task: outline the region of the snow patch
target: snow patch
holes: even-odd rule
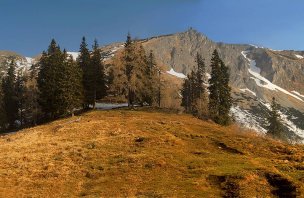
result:
[[[245,92],[247,91],[248,92],[255,96],[256,96],[256,93],[251,90],[247,88],[243,89],[240,89],[240,91]]]
[[[270,49],[269,47],[269,50],[276,52],[281,52],[285,50],[278,50]]]
[[[33,64],[34,63],[34,59],[29,57],[25,57],[26,60],[28,64]]]
[[[188,77],[182,73],[179,73],[173,70],[175,69],[171,68],[170,71],[167,71],[168,74],[175,76],[179,78],[183,78],[184,79]]]
[[[233,106],[230,110],[231,114],[233,115],[235,119],[242,127],[254,130],[260,133],[265,134],[266,134],[267,130],[260,126],[259,122],[256,116],[252,115],[249,111],[242,109],[238,106]]]
[[[78,52],[67,52],[67,54],[72,56],[73,60],[75,60],[76,61],[79,56],[80,53]]]
[[[283,125],[284,125],[291,131],[295,133],[297,135],[302,138],[304,138],[304,130],[301,129],[296,126],[293,122],[288,119],[288,116],[283,113],[284,112],[279,111],[278,114],[279,112]],[[264,105],[264,106],[268,108],[268,110],[271,110],[271,105],[268,103],[260,101],[260,103]]]
[[[300,55],[296,55],[298,54],[294,55],[299,59],[303,59],[304,57]]]
[[[304,95],[301,95],[299,92],[295,91],[290,91],[293,93],[299,96],[304,98]]]
[[[249,61],[249,64],[250,68],[248,69],[249,73],[254,77],[251,77],[256,83],[259,87],[261,87],[274,91],[280,91],[297,99],[303,102],[304,102],[304,100],[297,96],[298,95],[293,94],[282,88],[272,83],[267,79],[264,77],[260,75],[260,67],[259,69],[256,65],[256,61],[248,58],[247,55],[250,52],[248,51],[243,51],[241,52],[245,59]]]

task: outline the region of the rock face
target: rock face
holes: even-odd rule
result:
[[[205,59],[207,67],[207,71],[210,72],[210,61],[213,50],[217,49],[225,64],[229,66],[231,77],[230,82],[233,89],[234,105],[232,112],[235,116],[235,119],[244,126],[258,130],[265,133],[266,124],[265,117],[269,109],[269,103],[274,96],[282,106],[281,112],[283,121],[290,137],[304,137],[304,126],[301,122],[304,118],[304,52],[296,51],[276,51],[251,45],[244,45],[217,43],[210,40],[202,34],[192,29],[188,31],[171,35],[156,37],[142,41],[144,46],[147,51],[152,50],[160,64],[165,66],[167,70],[173,69],[177,72],[187,74],[195,67],[194,57],[197,53],[201,54]]]
[[[6,72],[12,60],[14,60],[17,66],[16,70],[23,70],[25,71],[29,69],[34,62],[35,62],[33,58],[25,57],[14,52],[6,51],[0,51],[0,79]]]

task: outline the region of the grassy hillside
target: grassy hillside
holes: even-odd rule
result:
[[[18,133],[0,137],[0,197],[76,197],[80,196],[91,197],[120,197],[124,196],[133,197],[239,197],[275,197],[275,195],[286,197],[304,196],[304,147],[288,145],[251,134],[246,134],[234,127],[225,128],[206,122],[201,121],[189,115],[180,115],[168,112],[159,112],[148,109],[139,111],[123,110],[101,111],[93,111],[77,117],[57,121],[44,125],[24,130]]]

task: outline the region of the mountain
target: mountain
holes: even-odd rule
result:
[[[8,68],[12,60],[14,60],[17,66],[17,70],[28,70],[35,61],[33,58],[23,56],[14,52],[8,51],[0,51],[0,78],[1,78]]]
[[[188,31],[174,34],[160,36],[139,40],[143,45],[147,52],[153,50],[157,60],[163,71],[163,94],[162,107],[177,108],[180,104],[180,90],[182,81],[196,65],[194,61],[196,53],[200,53],[204,58],[206,62],[208,72],[210,73],[210,61],[213,50],[217,49],[221,57],[229,68],[231,76],[230,81],[233,92],[234,105],[231,111],[236,121],[245,127],[253,129],[262,133],[266,132],[266,124],[265,116],[269,110],[272,97],[276,98],[278,102],[282,107],[280,111],[286,131],[291,139],[295,140],[303,141],[304,133],[304,51],[299,51],[285,50],[279,51],[247,44],[232,44],[218,43],[211,40],[207,37],[193,29],[189,29]],[[101,48],[102,53],[109,68],[113,59],[124,47],[124,43],[114,43]],[[6,52],[6,55],[0,52],[0,62],[3,57],[8,57],[12,55],[19,57],[22,65],[27,65],[26,58],[16,54]],[[69,52],[75,60],[78,54],[77,52]]]
[[[175,83],[176,87],[172,87],[175,91],[179,93],[181,83],[185,75],[189,74],[191,70],[195,68],[195,54],[200,53],[205,59],[208,73],[210,70],[210,62],[212,53],[214,49],[218,50],[221,57],[229,68],[231,76],[230,81],[233,91],[234,105],[231,111],[235,118],[242,126],[256,130],[262,133],[266,133],[266,114],[269,110],[272,97],[276,98],[278,102],[282,107],[280,112],[286,129],[291,139],[303,141],[304,135],[304,96],[304,51],[297,51],[285,50],[279,51],[247,44],[233,44],[217,43],[212,41],[202,34],[193,29],[189,29],[188,31],[180,33],[155,37],[142,40],[141,41],[146,51],[153,50],[157,61],[162,66],[166,79],[180,83]],[[111,52],[111,49],[115,49],[122,44],[118,43],[102,48],[107,52]],[[166,74],[170,74],[176,78],[170,77]]]
[[[59,120],[35,127],[26,129],[16,133],[0,137],[0,197],[151,197],[287,197],[303,197],[304,189],[304,145],[292,145],[272,140],[253,133],[241,131],[235,126],[223,127],[197,119],[190,115],[180,114],[166,110],[155,110],[151,108],[142,108],[138,110],[121,109],[108,111],[93,111],[83,114],[79,117],[73,117]]]

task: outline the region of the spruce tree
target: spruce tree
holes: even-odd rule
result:
[[[229,69],[219,57],[217,50],[214,50],[211,61],[211,77],[209,80],[209,106],[208,104],[209,114],[210,118],[215,122],[222,125],[228,125],[231,121],[229,114],[230,109],[232,105],[231,90],[229,86]]]
[[[96,86],[96,73],[94,73],[94,69],[92,67],[89,49],[88,49],[85,37],[83,37],[80,45],[79,56],[77,60],[79,66],[82,70],[82,75],[83,75],[82,79],[84,94],[83,108],[87,109],[91,106],[95,107],[96,89],[95,84]]]
[[[39,102],[44,113],[46,117],[52,119],[69,114],[73,114],[74,108],[79,108],[79,104],[82,100],[82,82],[81,69],[74,62],[71,57],[68,58],[66,51],[62,52],[59,47],[53,39],[47,52],[48,53],[44,52],[40,61],[40,69],[38,77],[39,98]]]
[[[26,81],[26,77],[23,73],[22,70],[20,70],[17,72],[16,85],[15,84],[16,89],[17,103],[19,111],[18,119],[22,128],[25,123],[25,118],[24,114],[25,108],[25,103],[26,97],[25,99],[26,87],[25,85]]]
[[[14,129],[15,127],[15,122],[18,118],[18,100],[16,92],[16,88],[15,84],[16,80],[15,68],[16,66],[14,61],[12,60],[9,67],[7,74],[4,78],[2,83],[3,97],[4,110],[8,124],[10,129]]]
[[[59,47],[54,39],[52,39],[47,52],[43,52],[39,64],[40,68],[38,76],[39,101],[39,103],[46,119],[53,119],[61,115],[62,109],[60,96],[61,92],[59,92],[61,84],[60,80],[62,75],[62,66],[64,57]]]
[[[220,68],[220,59],[217,50],[215,50],[212,55],[211,64],[211,77],[209,80],[209,88],[208,86],[209,92],[209,105],[208,107],[209,111],[209,115],[212,120],[217,120],[219,116],[219,107],[220,103],[219,98],[219,92]]]
[[[30,73],[28,77],[27,76],[25,84],[24,103],[24,111],[23,115],[25,120],[25,126],[35,126],[38,122],[41,115],[41,111],[40,107],[38,103],[39,92],[37,84],[38,73],[30,71]]]
[[[286,139],[283,126],[281,122],[281,120],[279,112],[280,106],[276,101],[275,97],[273,97],[271,105],[271,110],[267,118],[269,124],[267,128],[267,135],[270,136],[274,138],[283,139],[283,140]]]
[[[2,84],[2,79],[0,82],[0,133],[4,132],[4,131],[6,127],[6,123],[7,123],[5,110],[4,103],[4,96]]]
[[[65,49],[63,53],[64,59],[64,61],[62,69],[62,74],[63,74],[60,80],[61,84],[60,89],[62,94],[61,95],[61,101],[63,102],[62,106],[64,110],[65,111],[61,114],[69,114],[74,115],[74,110],[80,107],[82,103],[83,99],[82,73],[81,68],[79,68],[77,64],[73,61],[73,57],[72,56],[68,56],[66,51]]]
[[[188,74],[186,79],[184,79],[184,80],[181,91],[182,99],[181,106],[184,107],[186,112],[188,113],[190,112],[191,102],[191,91],[190,87],[191,88],[190,82],[189,78],[190,80],[190,75]]]
[[[197,69],[194,73],[195,76],[193,77],[194,89],[193,103],[192,107],[194,115],[195,115],[201,118],[206,118],[208,113],[208,99],[206,91],[206,68],[204,60],[201,55],[198,52],[196,56]]]
[[[161,71],[156,62],[154,54],[152,50],[151,50],[147,58],[146,75],[146,83],[145,87],[146,91],[146,102],[151,105],[158,105],[160,108],[161,96]]]
[[[134,46],[130,33],[128,33],[126,43],[125,41],[124,59],[125,74],[127,79],[127,93],[128,107],[133,106],[133,105],[135,98],[135,94],[133,89],[131,88],[135,88],[136,84],[133,83],[133,87],[131,84],[132,76],[133,76],[134,62],[135,58],[134,57]]]
[[[139,42],[135,42],[134,45],[134,60],[133,64],[134,66],[129,83],[130,83],[130,88],[133,94],[133,102],[135,102],[142,105],[145,104],[151,104],[152,101],[151,90],[148,89],[147,84],[149,84],[150,78],[149,80],[149,75],[146,73],[147,69],[147,58],[146,53],[143,47]]]
[[[107,95],[106,78],[104,65],[102,59],[101,52],[97,41],[96,38],[94,42],[93,49],[91,59],[92,69],[94,69],[95,79],[95,86],[94,84],[96,91],[96,99],[98,100],[103,98]]]
[[[190,74],[188,74],[186,79],[184,81],[181,92],[182,97],[182,101],[181,105],[185,108],[186,112],[190,113],[201,118],[206,118],[207,114],[207,100],[205,84],[206,78],[205,64],[203,59],[201,55],[197,54],[196,59],[197,66],[196,71],[192,70]]]
[[[220,88],[219,93],[220,97],[219,99],[220,103],[219,110],[220,115],[219,116],[219,123],[222,125],[229,125],[231,122],[231,118],[229,114],[232,105],[231,88],[229,85],[229,77],[230,79],[229,69],[224,63],[221,59],[220,65],[221,63],[221,68],[220,66],[221,71],[220,76],[221,76],[220,81]]]

